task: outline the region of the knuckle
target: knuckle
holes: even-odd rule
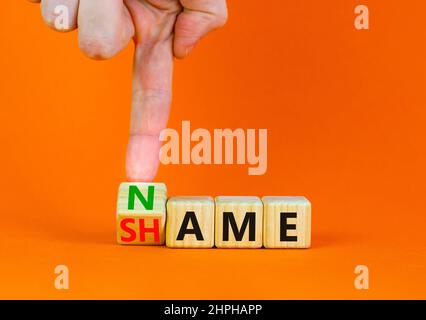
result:
[[[135,90],[133,93],[133,105],[139,110],[143,111],[143,120],[140,125],[140,130],[146,135],[159,135],[162,129],[166,128],[171,101],[171,93],[169,90],[159,89],[147,89],[141,90]]]
[[[133,96],[134,102],[138,103],[144,106],[147,112],[151,113],[158,112],[158,109],[168,109],[171,103],[172,96],[170,90],[160,89],[146,89],[142,91],[136,90],[134,91]]]

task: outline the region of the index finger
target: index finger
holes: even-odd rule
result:
[[[159,137],[162,130],[166,127],[170,109],[172,85],[173,59],[172,38],[159,42],[148,44],[137,43],[134,62],[133,79],[132,110],[131,115],[130,134],[127,151],[126,166],[127,177],[131,181],[152,181],[157,173],[159,162],[159,152],[161,147],[161,143]]]

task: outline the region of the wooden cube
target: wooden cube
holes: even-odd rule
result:
[[[166,243],[167,247],[178,248],[212,248],[214,245],[214,201],[212,197],[173,197],[168,200],[167,205]]]
[[[267,248],[309,248],[311,244],[311,203],[304,197],[277,197],[267,196],[262,198],[264,206],[263,245]]]
[[[166,206],[167,196],[167,190],[165,184],[159,183],[123,183],[119,186],[117,209],[117,241],[119,244],[134,245],[163,245],[165,241]]]
[[[216,207],[215,220],[215,245],[219,248],[258,248],[262,247],[263,206],[259,197],[238,197],[220,196],[215,198]]]

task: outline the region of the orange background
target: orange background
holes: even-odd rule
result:
[[[228,25],[201,43],[187,60],[176,62],[173,105],[169,127],[180,130],[181,120],[191,120],[192,128],[268,128],[269,158],[267,175],[255,177],[247,175],[247,166],[162,166],[156,180],[167,183],[170,195],[306,195],[313,204],[313,248],[306,250],[174,250],[163,247],[123,247],[115,244],[115,208],[118,184],[125,179],[124,163],[130,112],[132,45],[110,62],[93,62],[79,52],[76,33],[58,34],[44,26],[37,6],[23,1],[3,1],[0,16],[1,123],[0,188],[0,298],[87,298],[200,299],[373,298],[426,298],[425,184],[426,114],[426,3],[422,0],[342,1],[338,0],[274,1],[230,0],[229,5],[230,17]],[[356,31],[353,25],[356,4],[368,4],[371,14],[371,31]],[[70,269],[70,291],[59,291],[54,288],[54,266],[65,263]],[[354,289],[354,267],[365,263],[370,269],[370,290],[360,291]]]

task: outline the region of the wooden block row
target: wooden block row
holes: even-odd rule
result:
[[[166,245],[172,248],[211,248],[215,246],[219,248],[286,248],[309,248],[311,243],[311,204],[305,197],[278,197],[266,196],[261,199],[257,197],[238,197],[220,196],[215,198],[209,197],[173,197],[167,200],[167,189],[164,184],[156,183],[122,183],[119,189],[117,212],[117,240],[119,244],[136,245]]]

